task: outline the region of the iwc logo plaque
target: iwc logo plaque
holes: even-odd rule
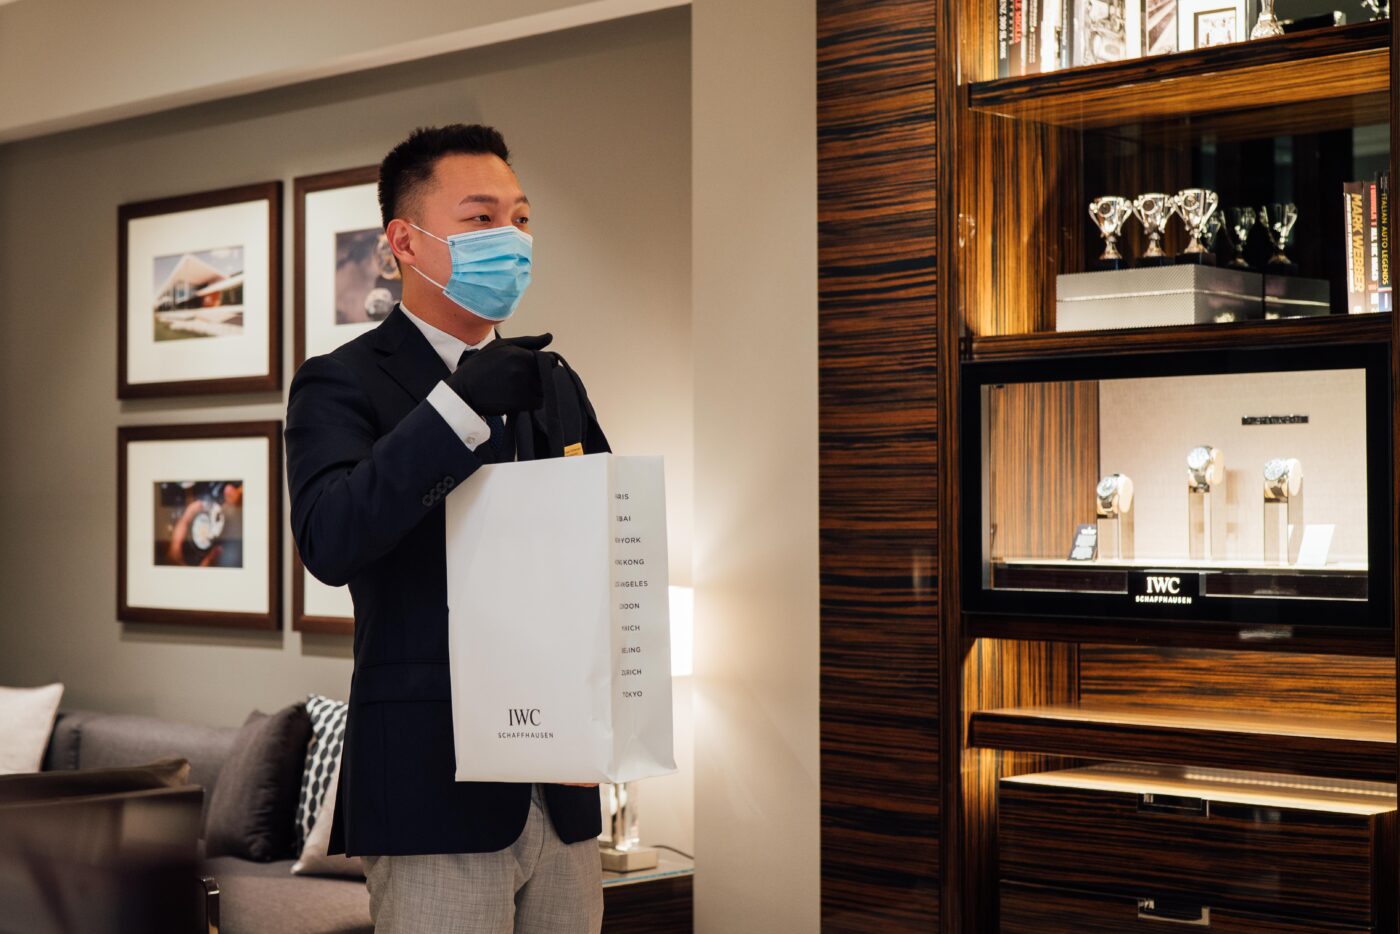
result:
[[[1133,571],[1129,577],[1129,592],[1135,604],[1191,605],[1199,594],[1199,579],[1198,575],[1156,570]]]

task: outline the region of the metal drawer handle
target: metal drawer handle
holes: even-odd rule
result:
[[[1144,793],[1139,795],[1138,806],[1139,812],[1208,818],[1210,814],[1209,802],[1207,799]]]
[[[1210,909],[1206,906],[1159,908],[1153,898],[1141,898],[1137,900],[1138,908],[1137,918],[1145,920],[1192,926],[1210,927]]]

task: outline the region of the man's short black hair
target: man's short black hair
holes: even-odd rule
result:
[[[419,127],[386,155],[379,168],[378,196],[384,227],[399,214],[400,207],[411,204],[424,184],[430,181],[436,163],[441,157],[452,154],[493,154],[509,164],[509,150],[500,132],[492,127],[478,124],[466,125],[458,123],[440,127]]]

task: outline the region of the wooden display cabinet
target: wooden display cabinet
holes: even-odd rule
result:
[[[995,1],[943,2],[937,8],[938,335],[938,562],[943,852],[941,882],[943,930],[969,932],[1083,930],[1138,930],[1136,906],[1125,899],[1040,891],[1025,877],[1001,891],[996,828],[999,779],[1109,760],[1377,782],[1393,787],[1396,777],[1396,625],[1355,633],[1298,624],[1257,639],[1242,629],[1185,624],[1149,638],[1138,629],[1016,615],[977,618],[963,611],[961,528],[965,407],[958,373],[964,361],[1038,360],[1090,354],[1169,354],[1360,343],[1390,348],[1390,386],[1396,386],[1396,315],[1377,314],[1115,331],[1056,333],[1055,276],[1089,269],[1100,242],[1086,210],[1094,196],[1205,187],[1221,191],[1222,205],[1294,201],[1301,216],[1294,248],[1302,274],[1330,281],[1333,312],[1346,310],[1339,185],[1361,167],[1393,168],[1396,126],[1393,85],[1397,49],[1392,21],[1361,23],[1154,57],[1010,78],[997,78]],[[1396,824],[1393,815],[1370,822],[1388,878],[1362,881],[1393,892]],[[1220,930],[1293,930],[1256,921],[1262,904],[1226,904],[1219,918]],[[1358,908],[1335,927],[1302,919],[1297,930],[1370,930]],[[1371,443],[1391,446],[1399,413],[1392,390],[1388,412]],[[1066,488],[1093,487],[1092,466],[1064,463]],[[1386,522],[1391,542],[1400,541],[1393,465]],[[1394,608],[1398,549],[1391,548],[1385,581]],[[1395,901],[1388,899],[1374,930],[1395,930]],[[1144,243],[1133,222],[1124,255],[1141,256]],[[1164,245],[1170,254],[1185,244],[1175,221]],[[1025,509],[1057,509],[1059,504],[1027,501]],[[1190,834],[1173,842],[1189,858]],[[1200,848],[1219,845],[1202,833]]]

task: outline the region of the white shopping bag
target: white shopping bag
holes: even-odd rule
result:
[[[624,782],[674,771],[665,504],[662,458],[598,454],[488,465],[479,469],[446,499],[446,543],[450,670],[457,781]]]

